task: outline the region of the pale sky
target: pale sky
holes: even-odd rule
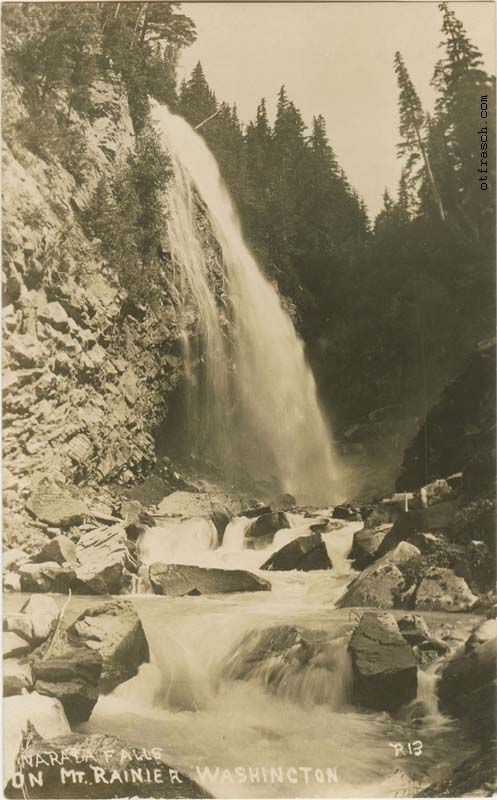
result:
[[[198,60],[202,62],[208,80],[218,99],[237,104],[242,123],[254,117],[259,98],[265,97],[272,116],[278,89],[285,83],[289,95],[309,126],[313,116],[322,113],[326,120],[330,141],[351,183],[365,199],[372,216],[381,208],[384,187],[396,192],[401,165],[396,156],[398,133],[397,86],[392,64],[395,50],[401,51],[426,110],[433,106],[434,94],[430,84],[434,64],[439,57],[441,15],[435,2],[403,2],[296,3],[184,2],[181,8],[197,23],[198,41],[183,53],[179,77],[188,76]],[[495,7],[493,2],[451,2],[451,6],[462,20],[471,39],[483,53],[486,69],[495,74]],[[474,115],[476,148],[479,125],[479,98],[475,97]]]

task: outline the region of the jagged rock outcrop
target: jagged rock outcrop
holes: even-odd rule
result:
[[[183,368],[177,349],[178,329],[173,302],[158,315],[147,309],[134,309],[113,270],[102,260],[100,242],[91,238],[85,223],[86,209],[99,180],[114,171],[135,144],[126,98],[117,83],[96,81],[91,91],[92,121],[79,119],[86,150],[84,180],[78,182],[56,157],[45,161],[23,146],[21,136],[8,135],[3,154],[4,308],[2,320],[4,349],[4,466],[7,470],[4,500],[8,513],[4,516],[4,542],[22,542],[29,553],[40,549],[47,527],[68,528],[89,511],[84,498],[72,496],[71,484],[90,481],[93,485],[116,480],[124,484],[148,472],[156,460],[153,433],[167,415],[168,395],[179,383]],[[9,99],[9,131],[25,113],[21,94],[5,80]]]

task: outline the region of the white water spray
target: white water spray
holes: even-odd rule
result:
[[[175,184],[169,195],[168,232],[183,330],[182,338],[188,388],[185,409],[188,422],[189,444],[199,457],[210,459],[232,476],[241,470],[258,479],[276,478],[282,490],[296,494],[300,502],[334,502],[339,494],[336,464],[330,445],[330,434],[319,407],[313,376],[304,356],[303,345],[273,286],[264,276],[244,241],[238,218],[214,157],[203,140],[185,120],[170,113],[166,107],[152,103],[152,115],[172,162]],[[213,247],[205,248],[208,238],[219,251],[218,260],[212,257]],[[210,225],[206,227],[204,205]]]

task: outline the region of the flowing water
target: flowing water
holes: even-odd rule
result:
[[[353,535],[360,523],[348,523],[340,530],[322,534],[334,566],[330,570],[307,572],[266,572],[259,568],[274,550],[307,531],[311,520],[297,514],[289,515],[291,527],[278,531],[272,544],[258,551],[244,548],[244,534],[250,519],[236,518],[228,526],[221,547],[217,546],[217,534],[207,519],[173,520],[143,534],[137,544],[143,562],[185,563],[250,570],[271,582],[271,591],[231,595],[170,598],[141,593],[130,597],[143,623],[151,653],[150,663],[143,664],[136,676],[99,699],[90,719],[80,730],[119,736],[134,748],[160,748],[163,761],[193,777],[216,797],[247,798],[284,797],[410,797],[474,751],[474,744],[465,740],[457,725],[439,713],[436,701],[437,663],[418,673],[418,698],[394,714],[359,710],[351,705],[351,666],[347,646],[358,616],[352,610],[335,608],[336,601],[355,574],[348,560]],[[435,634],[442,621],[463,639],[476,620],[468,615],[426,613],[427,624]],[[78,613],[102,599],[74,596],[65,612],[65,622],[70,625]],[[26,599],[21,595],[7,595],[4,604],[7,612],[18,610]],[[421,755],[408,754],[407,744],[422,743]],[[395,744],[404,746],[404,756],[396,756]],[[59,595],[60,607],[68,599]]]
[[[269,572],[258,569],[275,549],[308,529],[309,519],[290,514],[291,528],[278,531],[272,544],[258,551],[244,549],[242,537],[250,521],[239,517],[228,525],[221,548],[216,546],[216,535],[206,520],[171,520],[170,525],[147,531],[137,543],[143,561],[179,562],[228,568],[246,568],[271,581],[272,591],[224,596],[171,598],[142,594],[131,598],[142,620],[151,650],[151,663],[142,665],[138,675],[99,700],[88,723],[81,730],[118,735],[134,747],[161,747],[164,761],[190,775],[217,797],[380,797],[411,796],[473,748],[437,710],[435,697],[436,669],[420,674],[418,698],[393,717],[386,713],[359,711],[351,705],[351,666],[346,646],[357,619],[353,611],[336,609],[334,603],[354,575],[347,558],[358,522],[322,536],[336,568],[312,572]],[[422,741],[422,755],[396,758],[393,744]],[[88,606],[90,598],[75,598],[73,602]]]
[[[331,450],[329,430],[319,407],[314,379],[305,359],[303,345],[273,286],[264,276],[244,241],[239,220],[215,159],[203,140],[184,119],[170,113],[166,107],[152,103],[152,115],[172,163],[174,182],[168,198],[167,224],[171,255],[176,274],[176,292],[182,327],[183,355],[186,367],[185,430],[191,452],[222,466],[230,476],[241,467],[248,474],[265,480],[277,478],[281,490],[295,493],[300,503],[338,502],[340,491],[335,458]],[[207,247],[206,214],[214,241]],[[218,259],[214,258],[212,243],[218,249]]]

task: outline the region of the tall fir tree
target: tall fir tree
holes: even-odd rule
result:
[[[398,152],[400,157],[408,155],[407,169],[411,173],[418,160],[422,159],[426,173],[437,208],[442,220],[446,220],[446,213],[437,183],[434,176],[423,133],[425,119],[420,99],[413,84],[401,54],[398,50],[394,58],[394,67],[399,89],[399,109],[401,141],[398,146]]]

